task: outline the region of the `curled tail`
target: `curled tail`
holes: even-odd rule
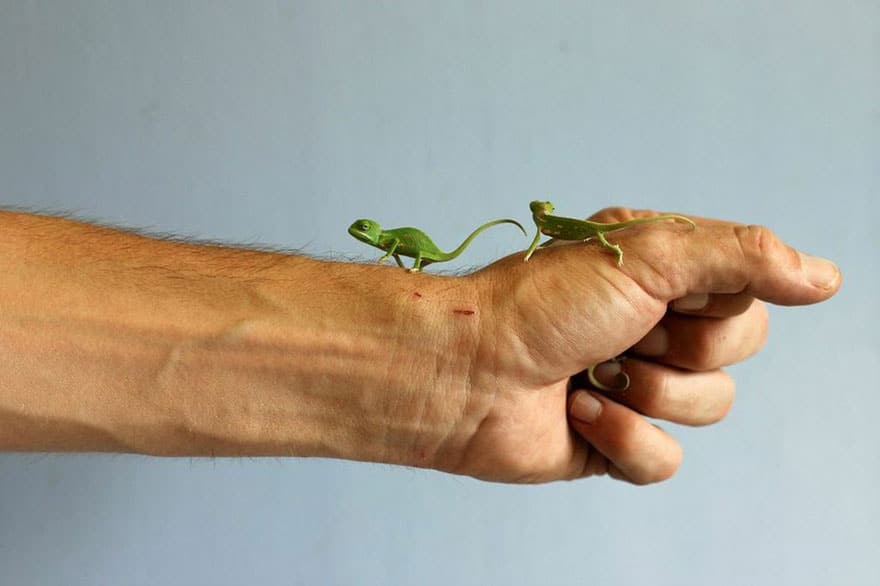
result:
[[[477,228],[455,249],[447,254],[447,260],[452,260],[461,254],[469,245],[475,237],[485,230],[493,226],[504,223],[512,224],[516,226],[526,235],[526,231],[520,223],[512,219],[500,219],[485,223]]]

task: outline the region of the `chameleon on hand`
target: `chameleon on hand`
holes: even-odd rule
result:
[[[419,272],[422,267],[432,263],[449,261],[459,256],[479,233],[492,226],[504,223],[516,225],[526,235],[525,228],[518,222],[511,219],[501,219],[488,222],[475,229],[457,248],[450,252],[444,252],[421,230],[410,227],[404,227],[385,230],[375,221],[367,219],[359,219],[352,223],[348,230],[349,234],[361,241],[386,252],[377,262],[382,262],[392,256],[400,267],[405,268],[400,258],[401,255],[415,259],[409,272]]]
[[[623,264],[623,253],[619,245],[610,243],[605,237],[605,233],[630,227],[635,225],[665,220],[677,220],[688,224],[692,227],[697,227],[693,221],[683,216],[674,214],[663,214],[615,223],[604,223],[552,215],[555,208],[550,201],[531,201],[530,207],[537,230],[534,238],[525,256],[524,261],[528,261],[538,246],[539,239],[542,233],[553,238],[541,245],[545,246],[554,240],[581,241],[595,236],[603,246],[615,252],[618,266]]]

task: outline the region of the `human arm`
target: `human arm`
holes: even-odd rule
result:
[[[325,456],[423,466],[493,480],[535,482],[605,473],[637,483],[660,480],[674,473],[681,453],[674,439],[649,423],[645,416],[692,424],[710,423],[724,415],[732,399],[732,382],[719,368],[753,354],[763,341],[766,312],[753,297],[784,304],[814,303],[832,296],[840,282],[833,266],[826,287],[809,283],[808,263],[764,229],[698,219],[698,231],[656,227],[622,232],[631,256],[621,269],[595,247],[576,244],[543,250],[528,264],[517,253],[465,278],[410,274],[386,267],[316,261],[296,256],[157,240],[63,220],[4,213],[0,217],[0,389],[0,448],[23,450],[125,451],[169,455],[282,455]],[[666,328],[667,349],[652,357],[627,361],[632,387],[624,396],[595,394],[603,410],[592,424],[573,417],[579,372],[634,345],[646,355],[657,350],[657,323]],[[707,295],[708,306],[683,323],[667,303]],[[608,210],[596,220],[626,220],[626,210]]]
[[[163,240],[58,218],[0,211],[0,448],[7,450],[132,452],[162,455],[279,455],[324,456],[405,463],[409,460],[418,402],[411,397],[413,373],[433,372],[432,353],[419,346],[429,342],[445,351],[467,333],[447,332],[433,324],[432,308],[448,293],[431,294],[435,304],[403,309],[398,291],[411,283],[411,275],[372,265],[322,262],[294,255]],[[456,347],[443,369],[463,368],[464,354]],[[426,296],[442,279],[422,289]],[[422,427],[419,434],[430,438],[431,431]]]

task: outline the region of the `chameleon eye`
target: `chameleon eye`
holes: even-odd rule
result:
[[[370,224],[363,223],[365,224],[361,224],[360,228],[364,231],[368,231],[370,226],[368,225]]]

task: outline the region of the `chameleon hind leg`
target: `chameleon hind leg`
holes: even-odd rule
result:
[[[602,231],[597,231],[596,235],[600,243],[605,247],[610,249],[615,252],[617,259],[617,265],[619,266],[623,264],[623,254],[622,250],[619,245],[614,244],[609,242]]]
[[[392,245],[385,254],[378,259],[377,263],[381,264],[390,257],[394,256],[400,266],[403,266],[400,261],[398,255],[395,254],[395,252],[400,243],[400,239],[396,239]]]
[[[398,254],[393,254],[392,256],[400,268],[405,268],[405,266],[400,257]]]
[[[421,271],[422,255],[420,251],[415,258],[413,266],[409,270],[409,272],[413,273]]]

